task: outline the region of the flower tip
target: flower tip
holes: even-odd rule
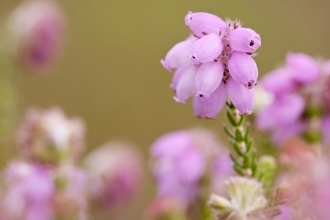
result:
[[[193,14],[190,10],[185,17],[185,23],[188,27],[191,23],[192,21],[192,14]]]
[[[161,59],[160,61],[163,66],[167,71],[168,69],[168,72],[172,73],[172,69],[171,68],[167,62],[165,60]]]
[[[194,65],[199,65],[200,63],[198,59],[197,58],[196,54],[194,53],[190,54],[187,56],[189,62]]]
[[[172,98],[177,102],[182,104],[186,104],[186,101],[180,99],[175,96]]]
[[[196,94],[196,97],[203,98],[208,98],[211,96],[209,94],[205,94],[200,91],[199,90]]]
[[[261,41],[259,35],[258,37],[250,38],[249,41],[249,48],[253,51],[257,50],[261,45]]]
[[[241,117],[243,115],[247,116],[245,115],[249,115],[253,113],[253,111],[245,111],[244,113],[240,113]]]
[[[195,118],[196,117],[200,119],[205,119],[210,120],[208,119],[212,120],[215,120],[215,116],[211,116],[203,115],[205,116],[195,114]]]
[[[247,89],[251,89],[255,87],[257,85],[257,81],[253,80],[249,80],[251,81],[244,83],[244,87]]]

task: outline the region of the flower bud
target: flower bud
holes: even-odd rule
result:
[[[191,49],[191,53],[188,55],[188,59],[192,65],[198,65],[202,63],[214,61],[214,59],[218,58],[219,54],[220,55],[224,48],[224,44],[221,37],[219,35],[215,34],[212,33],[201,38],[194,43]]]
[[[245,53],[239,52],[232,52],[228,59],[228,69],[230,73],[230,74],[235,81],[242,85],[244,85],[245,88],[250,89],[257,85],[258,71],[258,69],[256,63],[253,58],[249,55]]]
[[[167,69],[170,73],[171,72],[173,68],[178,68],[184,66],[189,65],[189,63],[187,59],[187,57],[191,50],[192,45],[199,39],[193,36],[189,36],[186,40],[183,41],[178,43],[172,47],[166,55],[165,59],[160,61],[166,70]]]
[[[254,103],[254,90],[252,89],[247,89],[242,85],[237,82],[232,78],[230,77],[227,81],[225,85],[226,88],[229,96],[232,102],[236,108],[237,108],[241,115],[248,115],[252,113],[252,111]]]
[[[224,67],[222,62],[220,61],[215,61],[217,62],[213,62],[203,63],[198,70],[195,80],[195,82],[197,93],[196,95],[199,96],[207,98],[217,89],[222,81],[223,76],[224,72]]]
[[[229,42],[232,49],[232,50],[236,51],[253,53],[254,52],[261,46],[261,39],[259,35],[254,31],[252,29],[246,28],[238,28],[233,30],[232,30],[229,35]]]
[[[222,82],[221,82],[217,89],[207,98],[202,97],[198,96],[195,96],[193,100],[193,106],[194,112],[196,117],[212,119],[214,119],[224,106],[226,102],[227,98],[227,94],[224,83]]]
[[[173,81],[172,85],[176,85],[175,91],[177,95],[173,98],[176,102],[185,104],[187,99],[194,95],[195,95],[196,91],[195,84],[195,80],[198,69],[198,67],[191,65],[189,65],[177,71],[182,71],[181,73],[177,73],[181,75],[176,75],[173,77],[177,77],[177,82]]]
[[[217,16],[212,14],[201,12],[192,13],[194,12],[188,12],[188,13],[185,17],[185,23],[193,32],[197,37],[202,37],[209,34],[213,33],[218,35],[221,33],[227,33],[228,31],[228,27],[226,23],[221,19]]]

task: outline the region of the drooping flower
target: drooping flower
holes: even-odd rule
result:
[[[67,159],[74,160],[78,158],[84,149],[84,138],[85,128],[83,122],[78,118],[68,119],[60,109],[54,108],[49,110],[43,110],[32,109],[28,111],[24,120],[18,133],[18,146],[24,157],[28,159],[48,163],[58,163]]]
[[[14,57],[22,67],[30,71],[38,73],[42,73],[46,71],[56,59],[63,43],[65,28],[65,19],[61,11],[54,1],[50,0],[28,0],[30,1],[25,1],[18,7],[14,11],[10,17],[8,26],[12,42],[11,49]]]
[[[233,103],[242,115],[251,114],[254,100],[253,88],[257,85],[258,70],[256,64],[251,55],[260,47],[261,43],[260,37],[254,30],[247,28],[242,28],[238,21],[231,21],[225,22],[220,18],[212,14],[201,12],[188,12],[185,18],[185,24],[190,28],[193,33],[186,40],[175,45],[161,62],[167,70],[176,69],[172,82],[171,87],[176,93],[174,100],[180,103],[186,103],[186,100],[193,96],[194,110],[196,116],[203,118],[214,118],[222,109],[226,101],[228,93]],[[235,92],[237,87],[240,92]],[[236,86],[226,86],[229,84]]]

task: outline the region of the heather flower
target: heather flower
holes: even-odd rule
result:
[[[16,162],[9,165],[4,172],[4,184],[5,190],[3,196],[1,205],[4,212],[1,216],[6,216],[7,219],[20,220],[49,220],[54,219],[54,215],[52,207],[52,200],[55,190],[52,180],[51,171],[50,169],[39,165],[29,164],[21,162]]]
[[[142,183],[142,164],[140,156],[134,149],[133,145],[123,142],[116,141],[118,142],[111,142],[100,147],[88,154],[84,160],[84,164],[90,176],[89,193],[93,201],[94,201],[98,208],[113,209],[121,205],[129,200],[137,193]]]
[[[55,61],[63,42],[65,27],[65,20],[61,11],[54,1],[48,0],[28,0],[30,1],[25,1],[18,7],[13,12],[10,17],[8,26],[12,43],[11,48],[13,55],[20,65],[30,71],[37,72],[44,72]]]
[[[253,179],[251,179],[244,177],[231,177],[226,181],[225,186],[228,194],[228,198],[227,198],[213,194],[211,196],[209,202],[210,207],[212,208],[215,219],[245,220],[251,219],[266,219],[261,217],[263,216],[262,211],[267,205],[267,201],[264,195],[262,184]]]
[[[316,142],[315,138],[321,137],[323,133],[324,143],[327,143],[326,126],[327,118],[330,110],[327,105],[327,98],[329,95],[328,87],[329,73],[328,61],[322,63],[318,62],[308,55],[301,53],[288,53],[286,60],[286,64],[282,67],[276,69],[265,76],[261,81],[262,88],[273,96],[273,101],[259,111],[256,120],[257,127],[261,130],[271,131],[274,143],[282,143],[290,138],[304,134],[306,138],[313,142]]]
[[[194,13],[189,11],[185,18],[185,24],[190,28],[193,33],[186,40],[175,45],[161,62],[167,70],[176,69],[172,82],[171,87],[176,93],[174,100],[180,103],[186,103],[186,100],[193,96],[193,104],[195,115],[202,118],[214,118],[223,108],[227,98],[227,93],[234,104],[242,115],[251,114],[254,101],[254,88],[257,84],[258,71],[257,66],[252,57],[253,53],[260,47],[261,43],[260,37],[254,30],[247,28],[242,28],[240,22],[236,21],[229,21],[225,22],[220,18],[212,14],[201,12]]]
[[[77,159],[83,150],[84,148],[84,136],[85,130],[83,122],[77,118],[68,119],[60,109],[55,108],[48,110],[40,110],[32,109],[28,111],[24,120],[18,133],[18,146],[24,157],[30,160],[43,162],[46,163],[57,163],[67,159]]]

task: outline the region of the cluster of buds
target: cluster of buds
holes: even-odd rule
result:
[[[205,130],[195,129],[188,131],[176,131],[164,135],[155,141],[151,148],[151,153],[153,161],[153,172],[156,180],[158,197],[174,198],[187,206],[197,199],[203,186],[202,180],[208,179],[214,187],[211,191],[216,190],[221,191],[222,180],[234,173],[233,165],[228,153],[220,146],[212,134]]]
[[[266,106],[258,113],[256,121],[257,127],[261,130],[271,131],[273,135],[273,139],[276,143],[280,143],[294,136],[303,134],[309,132],[308,138],[313,142],[315,138],[319,139],[320,135],[315,133],[321,133],[320,129],[321,125],[330,127],[329,121],[327,116],[327,102],[329,94],[327,86],[329,79],[330,70],[329,66],[329,62],[318,63],[314,58],[302,53],[288,53],[286,59],[286,66],[274,70],[266,75],[261,82],[262,88],[273,96],[273,101]]]
[[[221,18],[211,14],[201,12],[197,13],[188,12],[185,18],[185,23],[193,33],[185,40],[176,44],[167,54],[164,60],[160,60],[164,67],[170,72],[175,69],[171,87],[176,92],[175,100],[180,103],[186,103],[187,99],[193,96],[193,106],[196,117],[204,118],[214,118],[221,110],[225,104],[228,94],[232,102],[242,115],[247,115],[252,113],[252,109],[254,102],[254,88],[257,84],[258,70],[256,63],[252,57],[261,44],[260,36],[256,32],[251,29],[241,27],[241,23],[237,20],[224,22]]]
[[[60,109],[55,108],[48,110],[29,110],[20,130],[18,137],[18,143],[21,154],[19,159],[9,164],[3,173],[4,177],[1,183],[0,198],[0,209],[4,220],[42,220],[65,219],[75,219],[84,220],[88,219],[87,210],[92,207],[90,201],[97,205],[92,210],[101,209],[109,211],[102,214],[110,215],[113,210],[128,200],[137,192],[141,185],[142,173],[142,163],[140,157],[134,150],[132,146],[121,142],[113,142],[95,150],[86,156],[85,162],[86,166],[82,168],[77,165],[78,159],[83,150],[85,129],[81,120],[77,118],[68,119]],[[92,219],[98,219],[95,215]]]
[[[26,115],[18,134],[18,147],[24,157],[30,160],[54,164],[63,162],[69,160],[76,160],[80,156],[84,149],[84,143],[85,127],[82,121],[78,118],[68,119],[61,110],[57,108],[43,111],[35,109],[29,110]]]
[[[11,41],[10,48],[12,54],[16,61],[25,69],[32,72],[41,73],[46,72],[55,60],[62,46],[66,24],[64,16],[58,6],[51,0],[27,0],[22,3],[11,15],[8,26]]]

